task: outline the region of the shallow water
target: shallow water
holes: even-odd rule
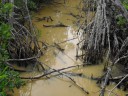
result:
[[[33,19],[34,24],[40,32],[39,36],[40,34],[39,40],[44,42],[50,45],[54,45],[54,43],[58,43],[70,39],[78,37],[76,36],[78,28],[75,23],[76,21],[77,23],[77,19],[70,15],[68,14],[71,13],[76,14],[76,15],[80,14],[84,14],[80,13],[79,8],[81,8],[80,4],[81,0],[66,0],[65,4],[62,2],[58,0],[60,2],[64,4],[62,4],[47,6],[43,7],[39,12],[37,12]],[[100,90],[100,89],[96,83],[97,82],[86,78],[79,77],[73,76],[75,77],[72,77],[79,85],[89,91],[90,95],[85,94],[83,91],[73,84],[73,82],[67,78],[63,76],[58,77],[57,75],[57,77],[53,77],[49,79],[29,80],[27,84],[18,90],[16,88],[15,91],[14,96],[99,96]],[[64,53],[60,52],[57,48],[53,47],[49,47],[47,51],[44,56],[41,57],[40,60],[51,67],[55,69],[58,69],[78,64],[82,64],[82,62],[78,61],[77,62],[75,57],[76,53],[76,45],[78,41],[79,40],[75,39],[64,43],[59,44],[64,49]],[[93,73],[93,76],[100,76],[103,74],[102,69],[103,71],[103,66],[101,63],[100,65],[88,66],[87,66],[83,68],[77,68],[70,71],[77,73],[82,73],[90,78]],[[48,25],[54,25],[59,23],[60,22],[70,27],[65,27],[49,28],[43,27],[43,24]],[[52,21],[48,22],[44,20],[40,21],[37,21],[37,17],[41,18],[45,16],[51,16],[51,18],[55,21]],[[118,89],[115,89],[115,93],[119,96],[125,96],[126,92],[122,91]],[[112,85],[106,88],[110,89],[114,87],[114,84],[110,84]],[[22,76],[26,76],[31,74],[24,73]],[[39,73],[33,73],[33,76],[37,74]],[[112,94],[111,96],[116,96]]]

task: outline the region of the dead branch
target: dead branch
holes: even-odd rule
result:
[[[74,79],[69,76],[68,76],[66,72],[61,72],[58,70],[52,68],[45,64],[45,65],[54,71],[58,72],[58,73],[63,75],[67,77],[69,79],[78,87],[87,94],[89,94],[89,92],[79,85],[77,83]],[[44,64],[43,62],[42,64]]]
[[[31,77],[19,77],[22,79],[38,79],[49,75],[56,72],[56,71],[57,70],[53,70],[53,71],[48,72],[39,76]],[[79,64],[81,65],[77,65],[66,67],[67,68],[58,69],[57,71],[60,71],[60,72],[65,70],[77,67],[83,66],[83,64]]]

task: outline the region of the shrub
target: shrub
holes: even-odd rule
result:
[[[0,4],[0,96],[6,96],[8,91],[12,91],[13,93],[13,88],[15,87],[19,88],[23,83],[19,77],[19,73],[18,73],[14,71],[9,69],[6,65],[5,61],[9,58],[9,54],[7,50],[8,44],[8,40],[10,40],[11,36],[11,31],[10,33],[11,27],[8,23],[7,21],[7,17],[8,19],[12,10],[13,5],[9,3],[5,3],[7,4],[2,5],[4,4]]]

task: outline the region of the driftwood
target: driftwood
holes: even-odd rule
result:
[[[43,27],[54,27],[52,28],[57,27],[68,27],[68,26],[61,23],[54,25],[43,25]]]

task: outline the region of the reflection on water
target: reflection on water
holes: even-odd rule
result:
[[[35,26],[39,29],[41,35],[39,39],[39,40],[44,42],[50,45],[54,45],[52,44],[57,43],[76,37],[77,27],[74,23],[74,22],[78,21],[72,16],[68,14],[71,13],[79,15],[79,9],[81,6],[77,4],[80,4],[81,0],[66,0],[66,4],[62,4],[55,6],[46,6],[42,8],[43,9],[39,11],[33,19],[33,22]],[[99,93],[100,89],[96,83],[95,81],[85,78],[77,77],[73,77],[74,80],[81,86],[90,92],[90,94],[88,95],[84,94],[83,91],[82,91],[71,82],[73,81],[67,80],[69,79],[62,76],[60,77],[53,77],[49,79],[30,80],[26,85],[19,89],[17,90],[16,88],[15,91],[14,96],[99,96]],[[60,52],[59,50],[54,47],[49,47],[46,54],[40,58],[41,61],[53,68],[58,69],[65,67],[72,66],[70,65],[80,64],[81,62],[75,60],[76,49],[77,39],[76,39],[60,44],[60,45],[63,49],[64,47],[64,53]],[[101,76],[102,74],[103,65],[97,65],[93,66],[88,66],[84,68],[78,68],[71,71],[78,73],[82,73],[89,77],[92,75],[97,76]],[[46,25],[54,25],[60,23],[60,22],[70,27],[63,27],[53,28],[47,27],[49,28],[43,27],[44,23]],[[47,17],[48,16],[52,16],[50,17],[54,20],[48,22],[44,20],[40,21],[37,21],[37,18]],[[116,89],[115,91],[118,95],[119,96],[125,96],[123,91]],[[115,85],[113,84],[107,89],[113,88],[112,87]],[[25,73],[26,74],[21,74],[24,76],[29,75]],[[32,73],[35,75],[38,73]],[[114,96],[116,95],[112,95],[110,96]]]

